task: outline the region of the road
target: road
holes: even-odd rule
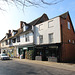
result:
[[[42,65],[29,63],[25,62],[25,63],[20,61],[10,60],[6,60],[4,61],[0,60],[0,75],[75,75],[75,71],[71,71],[62,69],[59,69],[55,68]]]

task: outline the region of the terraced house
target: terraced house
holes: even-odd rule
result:
[[[49,61],[53,61],[70,62],[75,61],[75,34],[72,22],[70,17],[69,12],[67,12],[63,14],[55,17],[51,19],[48,19],[48,18],[46,14],[44,14],[40,17],[33,21],[29,23],[28,23],[21,21],[20,24],[20,28],[17,30],[13,30],[12,33],[10,29],[9,32],[10,33],[7,33],[5,37],[1,40],[1,52],[6,52],[12,56],[15,57],[20,57],[20,55],[25,59],[33,59],[38,60]]]

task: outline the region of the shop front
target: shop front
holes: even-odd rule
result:
[[[18,52],[20,60],[21,59],[33,59],[34,53],[34,47],[32,46],[22,46],[18,48]]]
[[[36,60],[47,61],[54,61],[54,62],[58,61],[59,53],[59,45],[39,45],[41,46],[36,46],[36,54],[35,58]]]
[[[14,47],[7,47],[9,48],[5,48],[1,49],[1,53],[5,53],[9,55],[10,57],[14,57],[13,51],[14,49]]]

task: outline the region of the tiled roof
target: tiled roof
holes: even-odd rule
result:
[[[34,25],[38,24],[38,22],[42,17],[46,16],[47,18],[47,20],[49,20],[47,15],[45,14],[42,15],[42,16],[29,23],[29,25]],[[44,22],[44,21],[43,20],[43,22]]]

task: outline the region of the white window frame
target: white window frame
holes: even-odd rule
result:
[[[48,28],[53,27],[53,25],[49,24],[54,21],[52,20],[51,19],[48,23]]]
[[[44,24],[40,24],[39,26],[39,30],[43,30],[44,29],[40,27]]]
[[[68,20],[67,24],[68,22],[68,28],[70,31],[70,22]]]
[[[49,36],[49,43],[53,43],[54,39],[53,37],[53,33],[51,33],[47,36]],[[50,36],[51,36],[51,37],[50,38]]]
[[[43,42],[43,35],[39,35],[39,43],[42,44]]]
[[[25,42],[29,42],[30,41],[29,36],[29,34],[26,34],[25,37]]]

